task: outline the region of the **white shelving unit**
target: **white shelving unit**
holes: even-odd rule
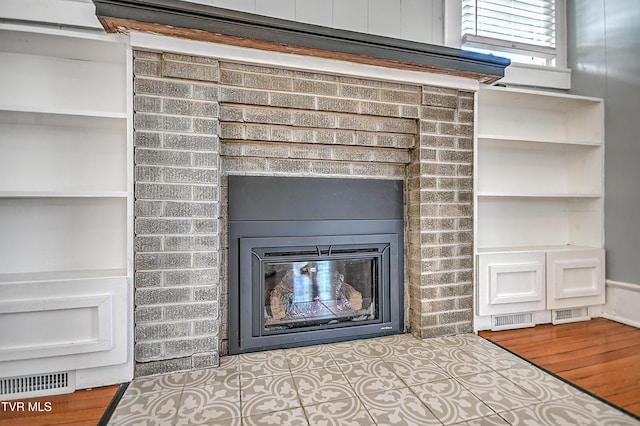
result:
[[[63,372],[76,380],[69,390],[118,383],[132,378],[132,226],[133,221],[132,146],[130,127],[130,50],[123,40],[86,31],[68,31],[43,27],[0,24],[0,226],[0,329],[4,330],[0,344],[0,379]],[[30,394],[28,389],[15,395],[0,395],[0,399],[20,398]]]
[[[604,304],[603,196],[604,132],[603,100],[599,99],[554,93],[509,88],[488,87],[480,89],[477,98],[476,168],[475,173],[476,221],[477,329],[518,327],[543,322],[559,322],[588,317],[588,307]],[[556,310],[575,309],[573,313]]]

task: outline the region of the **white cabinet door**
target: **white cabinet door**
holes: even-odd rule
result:
[[[545,310],[545,252],[514,252],[512,253],[502,253],[482,254],[478,255],[478,315],[491,315]]]
[[[547,256],[547,309],[560,309],[605,304],[605,296],[604,250],[596,248],[591,249],[558,251],[548,251]]]

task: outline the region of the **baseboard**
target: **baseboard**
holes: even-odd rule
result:
[[[606,302],[603,308],[601,316],[608,319],[635,327],[640,329],[640,310],[637,309],[640,304],[640,284],[635,284],[606,280]]]

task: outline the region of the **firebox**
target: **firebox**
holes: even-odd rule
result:
[[[229,349],[232,354],[339,341],[399,333],[403,327],[403,200],[403,181],[247,176],[229,176]]]

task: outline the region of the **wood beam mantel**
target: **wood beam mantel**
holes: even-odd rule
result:
[[[498,80],[504,76],[504,70],[511,62],[507,59],[441,46],[324,27],[176,0],[93,0],[96,7],[96,14],[105,29],[109,32],[141,31],[195,40],[212,42],[272,51],[327,58],[392,68],[444,74],[468,78],[489,84]]]

